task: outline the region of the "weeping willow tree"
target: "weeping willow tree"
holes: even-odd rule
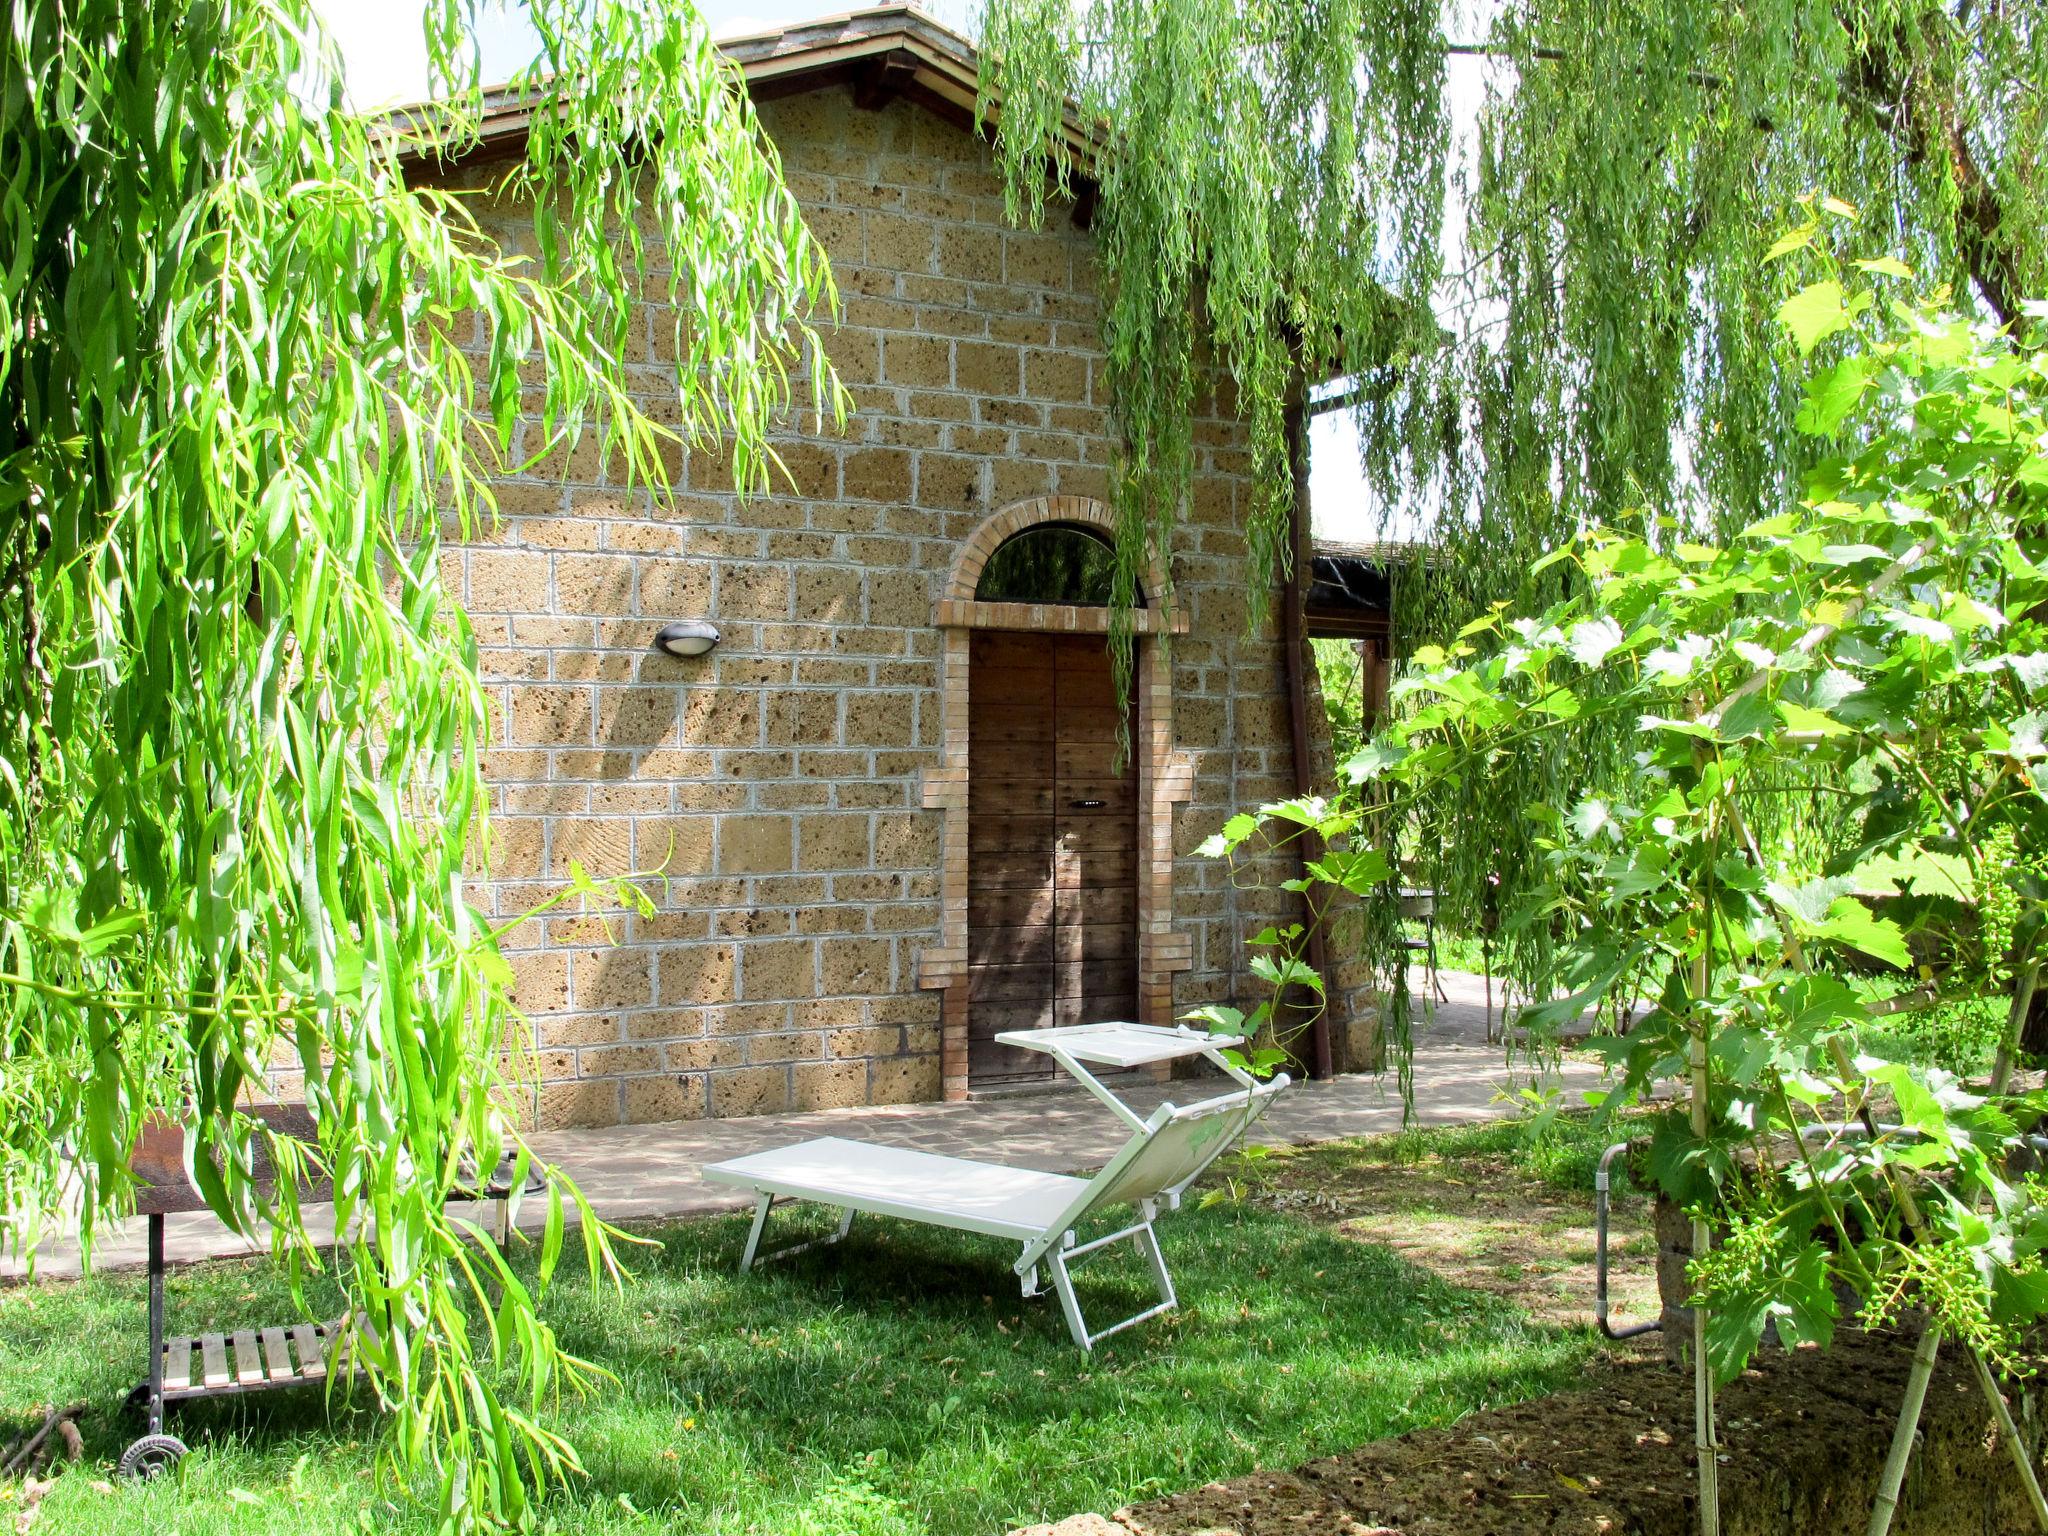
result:
[[[579,1195],[553,1182],[536,1286],[444,1205],[518,1141],[505,1055],[515,1024],[494,932],[463,899],[484,841],[486,720],[471,629],[436,581],[440,535],[490,518],[492,476],[594,435],[620,481],[661,484],[665,434],[626,391],[628,320],[642,292],[674,300],[680,431],[736,437],[741,478],[764,483],[766,426],[793,398],[837,398],[804,313],[832,300],[829,278],[734,77],[692,6],[665,0],[528,0],[543,55],[524,85],[536,127],[508,187],[536,210],[534,254],[506,253],[481,236],[463,194],[407,182],[402,156],[461,150],[478,130],[469,4],[422,7],[441,108],[409,126],[364,121],[340,110],[339,65],[306,0],[28,0],[10,7],[0,66],[0,204],[9,232],[0,283],[0,1231],[17,1252],[54,1227],[86,1240],[133,1201],[129,1149],[153,1119],[184,1127],[188,1171],[214,1212],[240,1232],[266,1222],[295,1276],[331,1264],[358,1322],[350,1348],[390,1415],[391,1466],[403,1481],[441,1490],[444,1527],[521,1518],[533,1490],[576,1462],[543,1421],[550,1396],[583,1374],[538,1313]],[[318,1249],[295,1195],[298,1174],[331,1177],[339,1248]],[[250,1111],[274,1092],[303,1093],[318,1135],[281,1139]],[[604,1228],[582,1208],[583,1247],[594,1276],[611,1263]],[[286,1175],[270,1190],[254,1177],[260,1150]]]
[[[1426,521],[1433,550],[1396,584],[1397,646],[1445,641],[1496,602],[1528,609],[1563,597],[1568,574],[1538,558],[1592,523],[1677,540],[1721,537],[1786,503],[1814,450],[1793,428],[1803,400],[1776,310],[1798,285],[1787,264],[1763,259],[1779,230],[1858,211],[1862,250],[1892,251],[1996,324],[2024,323],[2022,297],[2048,291],[2048,14],[2007,0],[1768,0],[1735,8],[1709,0],[1509,0],[1466,13],[1425,0],[987,0],[984,109],[1000,106],[999,154],[1014,218],[1042,218],[1049,193],[1093,180],[1110,384],[1126,443],[1113,486],[1124,597],[1151,550],[1164,548],[1186,502],[1193,461],[1192,405],[1220,376],[1235,386],[1251,435],[1256,482],[1247,531],[1253,556],[1270,575],[1289,559],[1288,407],[1310,386],[1339,379],[1360,433],[1365,477],[1387,515]],[[1535,852],[1517,805],[1449,794],[1423,821],[1460,828],[1456,845],[1415,845],[1449,923],[1481,926]],[[1618,732],[1559,747],[1557,783],[1631,744]],[[1513,961],[1534,986],[1547,959],[1539,934]]]

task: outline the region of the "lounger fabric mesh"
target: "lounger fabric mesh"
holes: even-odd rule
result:
[[[1183,1191],[1249,1128],[1289,1083],[1284,1076],[1181,1108],[1163,1104],[1093,1177],[1081,1178],[828,1136],[707,1166],[706,1179],[747,1190],[755,1196],[755,1219],[740,1263],[744,1272],[760,1258],[784,1256],[818,1245],[811,1241],[765,1254],[759,1249],[770,1211],[777,1200],[802,1200],[841,1209],[842,1220],[827,1244],[845,1236],[857,1211],[1019,1241],[1023,1248],[1014,1266],[1027,1296],[1038,1293],[1041,1266],[1049,1269],[1071,1333],[1084,1351],[1101,1338],[1172,1308],[1176,1299],[1152,1225],[1160,1206],[1173,1209]],[[1072,1261],[1127,1237],[1148,1261],[1160,1299],[1159,1303],[1096,1333],[1088,1330],[1067,1270]],[[1081,1225],[1122,1205],[1137,1207],[1137,1222],[1084,1243],[1078,1239]]]

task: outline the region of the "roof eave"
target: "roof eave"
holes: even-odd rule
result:
[[[864,105],[879,106],[895,95],[908,96],[969,131],[977,124],[980,54],[968,38],[932,20],[914,5],[895,3],[720,41],[719,50],[738,67],[756,101],[844,83],[853,84]],[[507,85],[486,91],[478,132],[453,153],[419,141],[400,151],[405,168],[449,168],[472,160],[501,158],[522,152],[533,123],[533,108]],[[1085,164],[1089,147],[1077,114],[1071,114],[1065,131],[1069,149]],[[415,120],[432,111],[427,103],[398,109],[389,115],[393,120]],[[998,103],[991,105],[990,120],[1000,116]]]

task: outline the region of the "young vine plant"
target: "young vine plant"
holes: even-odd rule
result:
[[[1213,1029],[1274,1034],[1269,1057],[1301,1023],[1285,992],[1322,986],[1304,959],[1306,930],[1350,905],[1391,913],[1403,856],[1421,838],[1485,834],[1459,812],[1476,799],[1513,802],[1530,825],[1535,861],[1505,888],[1499,943],[1541,955],[1532,972],[1556,979],[1518,1017],[1539,1041],[1598,1009],[1640,1002],[1632,1027],[1588,1039],[1613,1070],[1597,1111],[1653,1110],[1646,1172],[1697,1218],[1692,1277],[1702,1359],[1722,1381],[1743,1367],[1765,1334],[1826,1344],[1850,1303],[1866,1324],[1915,1314],[1995,1367],[2023,1370],[2027,1332],[2048,1312],[2048,1194],[2026,1142],[2048,1099],[2016,1071],[2018,1044],[2041,962],[2048,867],[2048,348],[1956,309],[1944,288],[1923,299],[1903,262],[1836,255],[1853,210],[1819,201],[1767,259],[1809,268],[1776,317],[1805,364],[1797,426],[1816,454],[1796,501],[1720,543],[1591,527],[1545,556],[1570,595],[1526,616],[1497,605],[1412,662],[1397,716],[1342,767],[1342,789],[1237,815],[1204,848],[1222,859],[1312,837],[1303,890],[1314,917],[1257,936],[1268,993],[1255,1009],[1198,1009]],[[1999,1024],[1989,1076],[1973,1081],[1896,1049],[1899,1016],[1965,1006],[1994,1010]],[[1634,745],[1627,755],[1583,749],[1620,728]],[[1825,807],[1788,831],[1787,802]]]

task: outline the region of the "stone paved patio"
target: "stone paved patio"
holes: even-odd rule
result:
[[[980,1102],[855,1108],[792,1115],[575,1130],[537,1135],[532,1142],[536,1155],[567,1170],[605,1219],[638,1222],[740,1209],[740,1199],[701,1180],[697,1168],[709,1162],[828,1133],[1060,1172],[1099,1166],[1127,1136],[1105,1108],[1077,1089]],[[1445,972],[1442,979],[1451,1002],[1438,1005],[1426,1028],[1419,1021],[1413,1066],[1416,1123],[1433,1125],[1493,1119],[1515,1112],[1510,1097],[1532,1079],[1527,1070],[1505,1064],[1502,1047],[1485,1043],[1481,978]],[[1385,1079],[1360,1075],[1301,1085],[1283,1097],[1255,1131],[1256,1141],[1289,1144],[1398,1130],[1403,1124],[1403,1103],[1390,1073]],[[167,1255],[178,1263],[262,1252],[264,1245],[238,1239],[207,1214],[167,1217]],[[102,1270],[143,1265],[146,1223],[137,1219],[100,1243],[94,1262]],[[1182,1102],[1212,1090],[1204,1083],[1183,1081],[1138,1087],[1126,1097],[1144,1112],[1170,1097]],[[1597,1066],[1569,1059],[1546,1079],[1573,1098],[1601,1081]],[[78,1246],[69,1242],[48,1247],[37,1260],[37,1275],[56,1279],[79,1273]],[[309,1225],[324,1239],[331,1231],[331,1207],[308,1206]],[[520,1214],[520,1226],[539,1228],[545,1207],[530,1201]],[[10,1260],[0,1263],[0,1276],[18,1277],[22,1267]]]

